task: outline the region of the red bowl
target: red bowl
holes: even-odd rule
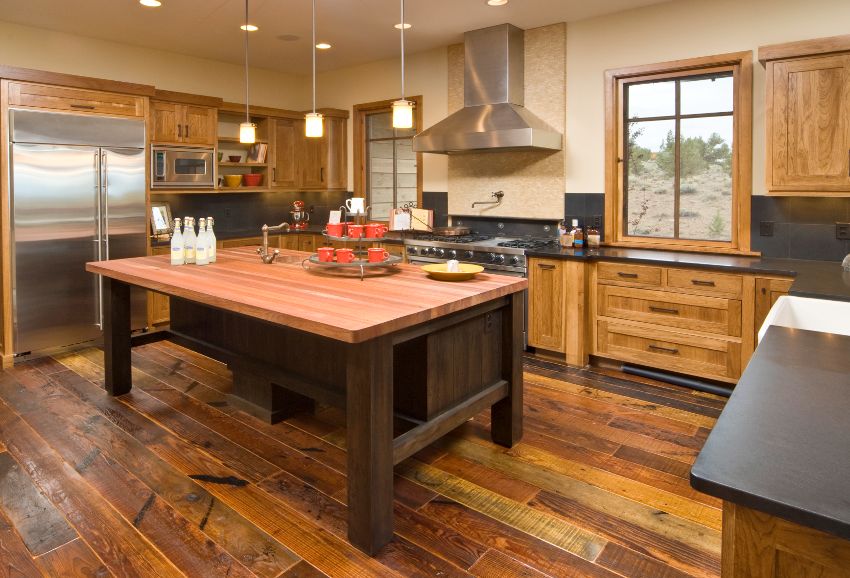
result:
[[[247,187],[254,187],[261,186],[263,178],[263,174],[244,174],[242,178],[243,180],[243,185]]]

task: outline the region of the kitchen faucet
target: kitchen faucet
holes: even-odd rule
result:
[[[279,249],[274,249],[272,253],[269,253],[268,240],[268,235],[270,230],[289,232],[290,226],[288,223],[284,222],[279,225],[270,227],[265,224],[262,227],[262,234],[263,238],[262,247],[258,248],[257,252],[260,256],[263,263],[268,264],[272,264],[280,253]]]
[[[505,192],[501,191],[502,190],[491,193],[491,197],[497,199],[494,201],[478,201],[472,203],[472,208],[475,208],[476,205],[493,204],[497,205],[501,203]]]

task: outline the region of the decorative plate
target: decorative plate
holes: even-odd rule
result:
[[[459,263],[459,272],[448,272],[446,263],[433,264],[425,265],[421,267],[431,277],[437,280],[446,281],[462,281],[470,279],[485,269],[482,266],[473,264]]]

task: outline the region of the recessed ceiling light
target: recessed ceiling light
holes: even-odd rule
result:
[[[408,23],[399,23],[394,25],[394,28],[399,29],[399,30],[404,29],[406,30],[412,28],[412,24]]]
[[[316,44],[316,48],[322,50],[326,50],[331,48],[332,46],[331,44],[322,42],[323,43],[320,43]]]
[[[250,32],[257,31],[258,29],[259,28],[255,25],[249,24],[245,25],[241,25],[240,28],[241,30],[246,31],[246,30]]]
[[[139,0],[140,4],[144,6],[151,7],[157,7],[161,6],[161,2],[158,0]]]
[[[509,0],[486,0],[487,5],[492,6],[502,6],[507,4]]]

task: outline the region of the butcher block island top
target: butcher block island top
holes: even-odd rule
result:
[[[471,280],[462,282],[444,282],[431,279],[419,267],[401,264],[387,269],[385,274],[368,274],[362,282],[359,276],[332,273],[320,270],[304,270],[301,262],[310,255],[303,252],[283,250],[274,264],[263,264],[253,248],[218,250],[216,263],[203,266],[192,265],[172,266],[168,255],[151,256],[87,263],[86,270],[133,285],[349,343],[359,343],[478,305],[526,289],[528,280],[502,275],[480,274]]]

